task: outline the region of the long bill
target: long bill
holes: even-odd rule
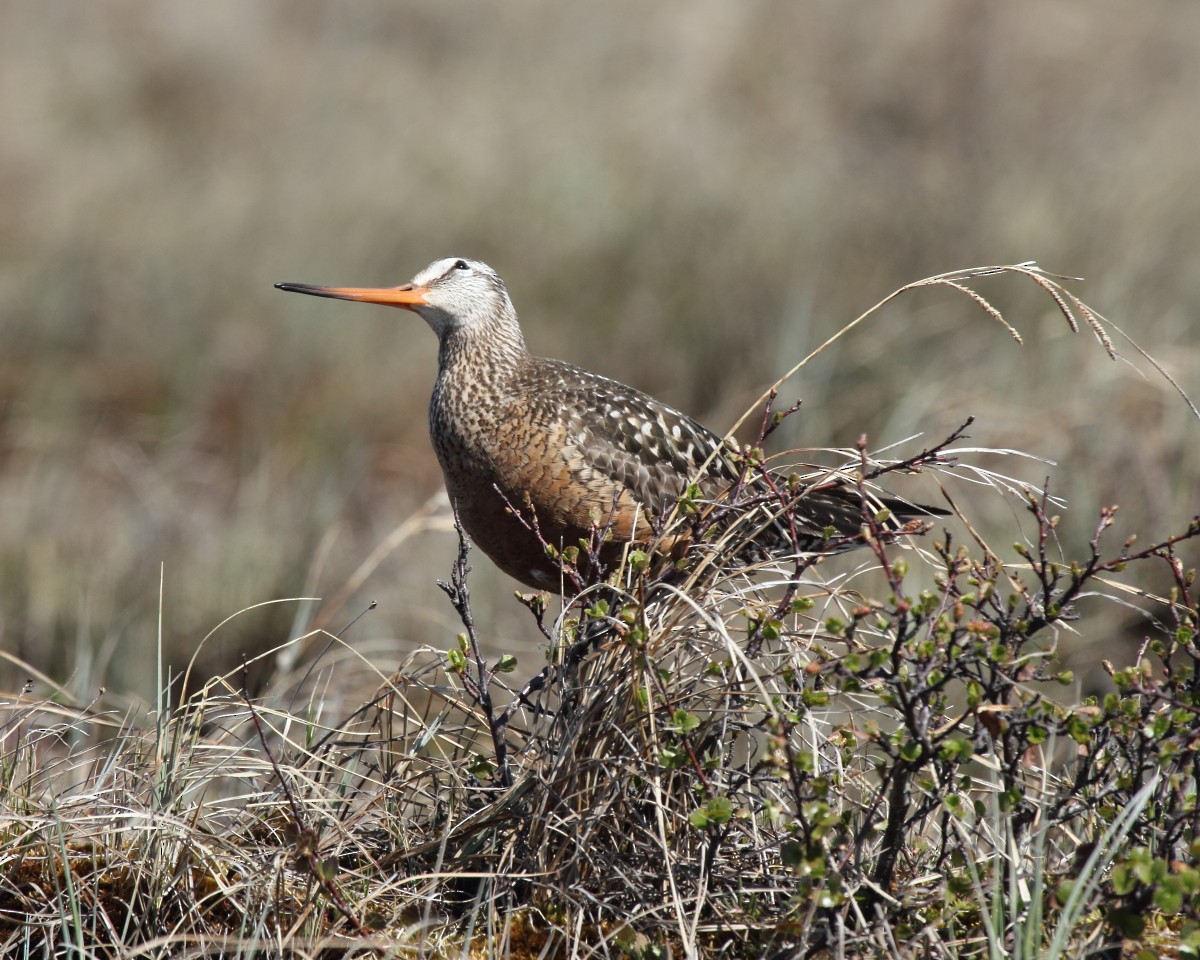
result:
[[[322,297],[386,305],[410,309],[427,303],[426,296],[428,289],[408,283],[397,287],[383,288],[330,287],[297,283],[281,282],[274,285],[281,290]]]

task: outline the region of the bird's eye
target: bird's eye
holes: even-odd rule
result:
[[[454,263],[453,268],[457,270],[469,270],[469,265],[465,260],[459,259]]]

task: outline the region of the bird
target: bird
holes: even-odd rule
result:
[[[282,282],[274,285],[282,291],[403,308],[420,316],[438,337],[438,371],[428,409],[430,438],[443,473],[446,490],[462,526],[475,545],[503,571],[536,591],[569,593],[560,557],[564,549],[587,544],[599,525],[609,532],[599,557],[605,566],[618,562],[631,543],[648,543],[683,495],[698,492],[710,502],[745,477],[733,445],[687,415],[637,389],[566,362],[531,355],[505,284],[496,270],[478,260],[450,256],[433,262],[406,284],[381,288],[341,287]],[[799,490],[797,520],[784,532],[778,518],[766,524],[776,550],[815,551],[836,534],[844,548],[862,542],[863,500],[856,485],[834,482]],[[943,511],[884,496],[872,502],[901,520]]]

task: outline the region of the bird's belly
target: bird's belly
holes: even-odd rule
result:
[[[610,525],[613,548],[631,539],[635,529],[649,531],[649,524],[626,490],[606,478],[581,476],[559,439],[546,432],[532,431],[522,438],[508,438],[486,444],[486,453],[459,438],[444,435],[433,440],[448,492],[463,527],[475,545],[505,572],[531,587],[558,591],[562,575],[557,562],[547,555],[547,544],[558,550],[590,541],[592,523]],[[613,557],[615,549],[607,549],[605,557]]]

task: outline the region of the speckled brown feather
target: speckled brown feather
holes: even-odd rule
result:
[[[449,398],[453,396],[482,411],[481,387],[491,376],[468,362],[444,367],[430,408],[431,433],[450,493],[473,540],[501,568],[524,583],[545,589],[556,587],[560,573],[536,540],[505,504],[532,511],[543,539],[559,548],[587,541],[593,523],[610,524],[615,544],[651,538],[652,520],[669,512],[692,478],[699,478],[704,496],[716,497],[737,479],[721,438],[687,416],[637,390],[560,361],[527,356],[499,382],[491,382],[491,416],[468,415]],[[810,493],[804,501],[807,537],[793,549],[811,549],[822,540],[826,526],[854,534],[862,523],[857,495],[836,491]],[[769,531],[777,547],[786,541],[780,528]]]

